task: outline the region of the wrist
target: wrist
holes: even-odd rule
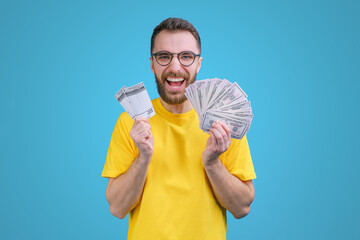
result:
[[[219,158],[215,157],[217,158],[212,158],[206,157],[203,153],[202,155],[202,159],[204,167],[212,167],[216,165],[220,162]]]
[[[149,164],[152,158],[152,155],[146,155],[139,153],[137,158],[139,163],[142,164],[147,164],[145,165]]]

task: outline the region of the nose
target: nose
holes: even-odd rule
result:
[[[171,62],[169,66],[169,69],[174,72],[179,72],[177,71],[181,70],[182,66],[180,62],[179,61],[177,54],[174,54],[174,55]]]

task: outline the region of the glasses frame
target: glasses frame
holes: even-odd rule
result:
[[[155,56],[155,59],[158,64],[162,66],[169,66],[173,59],[173,55],[176,54],[179,62],[182,66],[187,67],[191,66],[195,61],[196,56],[197,57],[200,57],[200,54],[195,54],[194,52],[190,51],[183,51],[179,53],[172,53],[168,51],[164,50],[162,50],[151,54],[151,57]],[[179,56],[184,53],[190,53],[194,55],[194,57],[193,62],[187,65],[183,64],[181,61]],[[160,53],[167,53],[171,55],[171,58],[168,64],[161,64],[158,62],[157,55]]]

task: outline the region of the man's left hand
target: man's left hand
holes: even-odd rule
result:
[[[212,127],[209,131],[210,136],[208,139],[205,149],[202,154],[202,158],[203,162],[205,165],[213,163],[215,163],[219,156],[227,150],[231,142],[231,132],[229,127],[224,123],[220,121],[216,121],[212,126]]]

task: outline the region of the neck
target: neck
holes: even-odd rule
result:
[[[190,102],[187,100],[184,102],[180,104],[174,104],[174,105],[166,103],[160,96],[160,100],[165,109],[172,113],[177,114],[185,113],[190,111],[193,108]]]

